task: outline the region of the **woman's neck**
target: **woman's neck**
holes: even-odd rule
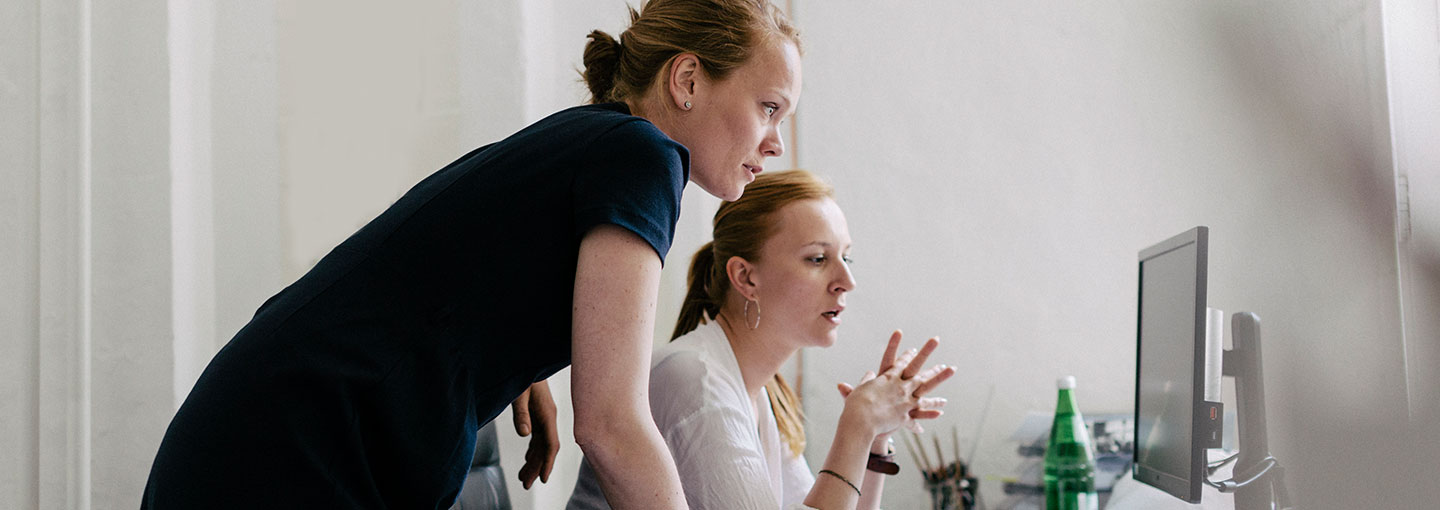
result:
[[[739,310],[727,309],[721,311],[717,319],[729,342],[740,369],[746,391],[752,402],[758,400],[760,391],[780,371],[781,367],[798,349],[765,328],[751,329],[741,320],[731,320],[732,317],[737,318],[743,317]]]

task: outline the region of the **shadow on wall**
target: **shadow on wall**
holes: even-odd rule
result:
[[[1399,278],[1396,266],[1396,188],[1391,151],[1379,2],[1328,2],[1286,1],[1210,12],[1217,52],[1230,60],[1217,68],[1234,73],[1229,79],[1246,87],[1255,109],[1277,117],[1271,125],[1286,131],[1277,138],[1296,144],[1276,151],[1310,151],[1322,163],[1310,168],[1275,168],[1277,176],[1307,176],[1290,182],[1265,182],[1266,176],[1256,176],[1260,186],[1308,186],[1310,199],[1332,200],[1351,216],[1335,226],[1324,214],[1306,215],[1307,205],[1299,202],[1280,225],[1317,234],[1346,228],[1345,240],[1360,240],[1369,249],[1328,245],[1323,241],[1290,248],[1297,252],[1318,249],[1320,253],[1286,254],[1282,260],[1299,259],[1298,271],[1266,275],[1260,284],[1275,289],[1325,289],[1313,294],[1289,293],[1285,302],[1262,301],[1261,319],[1271,318],[1265,338],[1273,452],[1287,467],[1287,478],[1298,508],[1370,508],[1382,501],[1391,508],[1421,508],[1433,503],[1437,490],[1429,479],[1440,464],[1440,446],[1436,446],[1437,416],[1427,404],[1423,415],[1411,416],[1410,394],[1434,395],[1434,389],[1408,387],[1405,339],[1400,324]],[[1412,253],[1409,280],[1434,303],[1440,296],[1440,246],[1419,246]],[[1390,265],[1353,268],[1357,274],[1333,275],[1305,270],[1327,267],[1305,262],[1363,252]],[[1356,337],[1343,333],[1365,323],[1376,325]],[[1389,288],[1389,295],[1368,290]],[[1411,365],[1433,361],[1411,359]],[[1332,392],[1337,387],[1360,390]]]

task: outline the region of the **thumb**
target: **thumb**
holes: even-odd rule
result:
[[[526,389],[512,404],[513,416],[513,420],[516,432],[523,437],[529,435],[531,430],[531,420],[529,406],[529,398],[530,390]]]

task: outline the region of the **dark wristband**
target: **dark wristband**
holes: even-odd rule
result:
[[[898,464],[895,463],[893,454],[880,455],[880,454],[870,453],[866,468],[870,471],[881,473],[887,475],[894,475],[898,473],[900,469]]]

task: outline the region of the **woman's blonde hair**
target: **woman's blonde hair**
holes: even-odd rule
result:
[[[791,41],[799,48],[799,33],[784,14],[767,0],[648,0],[639,12],[630,6],[631,26],[619,35],[619,40],[600,30],[591,31],[583,55],[584,69],[581,74],[592,95],[591,103],[620,101],[641,96],[675,55],[688,52],[697,55],[704,71],[712,79],[723,80],[731,71],[745,63],[758,44],[778,39]]]
[[[731,288],[724,262],[736,256],[752,262],[759,261],[760,247],[775,233],[774,214],[786,205],[799,201],[833,197],[833,189],[811,173],[803,170],[762,173],[746,187],[742,196],[736,202],[723,202],[713,219],[713,240],[700,248],[693,257],[687,278],[687,291],[672,338],[677,338],[716,318]],[[766,384],[770,402],[782,438],[795,454],[803,453],[805,444],[803,416],[798,397],[780,374]]]

